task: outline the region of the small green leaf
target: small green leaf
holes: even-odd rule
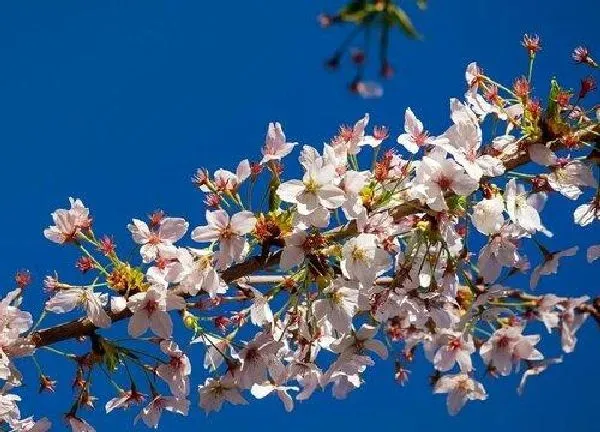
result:
[[[109,342],[102,338],[101,343],[104,351],[103,358],[105,364],[109,372],[115,372],[118,368],[120,361],[118,348]]]
[[[558,109],[556,101],[557,96],[561,90],[561,89],[558,83],[555,79],[552,79],[547,108],[547,115],[549,118],[556,119],[558,113]]]
[[[446,199],[447,204],[451,213],[458,215],[464,215],[466,211],[467,207],[467,200],[465,196],[456,195],[452,195]]]
[[[359,0],[357,1],[353,1],[348,4],[339,11],[339,16],[342,21],[350,22],[361,23],[368,14],[370,13],[368,9],[369,5],[365,0]]]
[[[411,20],[404,10],[395,5],[390,4],[387,10],[387,18],[392,26],[397,26],[410,38],[420,38],[419,34],[416,30]]]

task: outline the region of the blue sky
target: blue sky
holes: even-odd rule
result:
[[[0,55],[4,64],[0,76],[0,174],[4,203],[0,221],[3,250],[0,277],[9,288],[15,270],[29,267],[35,278],[27,303],[34,309],[42,306],[41,279],[53,270],[74,281],[83,280],[74,270],[75,251],[58,249],[43,238],[42,229],[49,224],[49,213],[66,202],[68,196],[80,196],[92,210],[97,232],[113,233],[122,251],[131,245],[125,226],[132,217],[142,217],[157,208],[188,219],[193,227],[204,222],[202,198],[188,180],[198,166],[233,168],[241,158],[257,158],[269,121],[281,121],[290,140],[321,146],[342,123],[350,123],[370,111],[374,124],[390,125],[394,138],[401,131],[404,109],[409,105],[434,133],[443,131],[448,124],[448,99],[464,94],[464,66],[474,59],[500,81],[508,82],[525,71],[526,57],[519,45],[523,32],[540,33],[543,45],[534,73],[537,94],[544,97],[550,76],[563,77],[564,84],[576,87],[585,72],[571,64],[570,51],[580,43],[600,50],[597,30],[598,2],[582,0],[569,7],[561,0],[488,2],[480,0],[447,1],[433,0],[427,13],[406,2],[425,40],[411,43],[399,35],[392,40],[390,58],[397,72],[380,100],[362,100],[346,92],[345,83],[353,77],[349,66],[331,74],[321,66],[347,30],[320,30],[314,17],[324,8],[332,10],[342,2],[260,1],[166,2],[1,2],[0,7]],[[580,344],[564,363],[531,380],[523,397],[515,395],[518,377],[484,381],[491,398],[485,403],[472,403],[455,419],[446,414],[444,397],[432,395],[427,385],[428,366],[417,360],[407,388],[393,383],[393,363],[382,362],[366,374],[367,383],[345,401],[334,401],[328,392],[319,393],[287,415],[274,397],[239,408],[225,407],[221,413],[206,416],[195,407],[187,419],[165,415],[161,431],[177,426],[199,428],[284,427],[290,431],[319,430],[332,427],[348,430],[419,427],[423,429],[475,427],[490,430],[583,430],[597,423],[598,393],[597,357],[600,353],[597,326],[590,320],[580,334]],[[539,289],[564,295],[597,294],[598,266],[588,266],[581,252],[555,277],[545,279]],[[554,249],[579,244],[584,247],[600,237],[598,227],[574,228],[570,218],[574,204],[559,199],[546,213],[546,223],[558,236],[548,244]],[[25,400],[22,410],[51,417],[60,431],[59,413],[68,411],[69,376],[61,359],[39,356],[50,374],[61,380],[57,396],[41,395]],[[133,413],[104,416],[101,402],[97,410],[84,415],[101,431],[129,426]],[[22,362],[25,374],[35,381],[34,368]],[[556,354],[556,344],[548,346],[548,355]],[[24,392],[35,395],[35,385]],[[190,352],[200,357],[199,347]],[[195,384],[203,375],[197,370]]]

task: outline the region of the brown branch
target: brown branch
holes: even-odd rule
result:
[[[62,324],[57,326],[36,331],[30,335],[30,339],[36,347],[51,345],[58,342],[82,337],[93,333],[95,327],[86,317],[78,320]],[[281,250],[266,257],[254,256],[243,262],[235,265],[222,272],[221,277],[227,284],[278,264],[281,254]],[[501,159],[508,172],[531,161],[526,147],[513,154]],[[405,203],[390,211],[395,220],[423,211],[421,204],[417,199]],[[356,224],[352,222],[346,226],[330,232],[331,238],[338,240],[356,233]],[[600,126],[596,125],[591,129],[586,130],[580,137],[580,141],[599,141]],[[117,322],[128,318],[133,314],[126,308],[125,310],[116,314],[109,312],[112,321]],[[551,147],[556,150],[562,147],[562,143],[554,138]],[[600,322],[600,314],[596,308],[589,311]],[[595,309],[595,314],[591,312]]]
[[[31,342],[37,347],[51,345],[69,339],[75,339],[89,335],[97,328],[86,317],[81,319],[37,331],[30,335]],[[261,270],[267,269],[279,262],[281,252],[276,252],[268,257],[266,260],[261,257],[252,257],[241,263],[233,266],[227,269],[221,274],[221,278],[228,283]],[[132,314],[127,308],[119,313],[108,312],[113,323],[129,318]]]

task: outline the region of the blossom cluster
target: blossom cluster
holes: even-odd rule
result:
[[[179,322],[187,331],[187,342],[204,346],[205,381],[198,385],[199,405],[205,412],[219,411],[224,403],[240,405],[272,395],[278,397],[288,412],[319,389],[330,389],[334,398],[342,399],[364,384],[364,371],[379,359],[394,358],[398,383],[405,385],[416,349],[422,349],[433,370],[432,391],[446,395],[449,414],[457,414],[467,401],[488,399],[483,378],[507,376],[525,367],[518,392],[523,391],[526,379],[563,360],[540,352],[538,328],[560,333],[562,351],[569,354],[575,348],[577,331],[589,316],[600,317],[598,301],[533,292],[542,277],[557,273],[562,262],[578,252],[578,246],[554,252],[542,244],[554,236],[544,223],[543,208],[550,198],[580,201],[572,216],[575,225],[587,226],[600,218],[600,195],[595,175],[600,133],[598,114],[579,105],[587,94],[582,91],[576,103],[570,103],[571,94],[553,82],[546,107],[531,95],[530,76],[518,78],[511,89],[498,84],[474,62],[466,70],[467,91],[463,99],[450,99],[449,128],[431,135],[411,108],[405,110],[404,130],[392,141],[387,127],[370,128],[368,113],[351,126],[345,126],[321,148],[289,142],[279,122],[269,124],[260,162],[241,161],[235,171],[199,169],[192,180],[207,199],[206,223],[190,230],[189,221],[157,211],[146,221],[134,218],[127,227],[139,249],[138,265],[119,256],[113,238],[96,236],[89,211],[79,199],[70,199],[70,208],[56,210],[44,234],[52,243],[79,248],[82,254],[76,267],[95,276],[91,284],[79,287],[61,281],[57,275],[46,277],[46,308],[35,327],[31,314],[20,310],[25,282],[0,302],[0,379],[6,383],[0,392],[0,418],[11,430],[44,432],[50,427],[47,420],[22,419],[13,390],[23,381],[13,361],[63,341],[87,335],[92,348],[84,354],[50,349],[76,363],[75,400],[65,418],[74,431],[95,430],[80,414],[82,408],[93,404],[90,375],[101,368],[118,393],[104,405],[107,412],[143,404],[135,419],[156,428],[164,411],[187,416],[190,406],[192,361],[173,326]],[[126,318],[129,336],[148,343],[149,353],[142,353],[105,335],[102,330]],[[37,329],[46,313],[62,314],[79,309],[86,318],[65,329]],[[301,171],[297,178],[281,162],[297,150]],[[540,41],[527,36],[524,42],[532,63]],[[503,132],[486,137],[486,120],[491,118]],[[586,252],[590,264],[600,256],[600,245],[591,245]],[[56,383],[40,371],[41,389],[51,390]],[[118,383],[115,372],[125,367],[129,383]],[[264,200],[254,199],[253,188],[264,183]],[[158,378],[147,383],[129,370]],[[530,255],[531,247],[539,249],[541,259]],[[529,173],[514,170],[530,166]]]

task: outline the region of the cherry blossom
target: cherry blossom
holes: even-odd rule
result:
[[[342,333],[346,332],[350,329],[353,317],[358,310],[358,299],[359,293],[358,286],[354,283],[338,278],[332,282],[330,286],[324,290],[325,297],[317,300],[313,303],[314,315],[319,320],[325,320],[329,322],[334,329]]]
[[[446,143],[447,139],[443,137],[435,137],[429,136],[429,133],[425,130],[421,121],[415,116],[410,107],[405,110],[405,125],[404,127],[405,133],[397,137],[397,142],[405,147],[407,151],[415,155],[421,147],[434,146],[442,143]]]
[[[471,335],[464,336],[459,333],[448,331],[444,331],[435,338],[435,342],[431,342],[426,350],[429,359],[433,362],[436,369],[442,372],[450,371],[457,363],[463,373],[467,373],[472,371],[472,365],[471,356],[475,351],[475,347]]]
[[[156,370],[157,376],[166,381],[173,395],[179,397],[186,397],[189,393],[190,387],[189,380],[189,376],[191,372],[191,364],[189,359],[179,348],[173,341],[162,340],[160,344],[161,351],[169,356],[168,362],[160,364]]]
[[[131,405],[140,403],[144,400],[145,396],[137,392],[134,385],[130,391],[121,391],[118,396],[106,402],[105,409],[108,414],[115,409],[121,408],[126,409],[130,407]]]
[[[545,255],[542,263],[535,268],[534,269],[531,275],[530,283],[530,287],[534,288],[538,285],[539,279],[542,276],[553,274],[557,273],[560,260],[564,257],[569,257],[575,255],[579,249],[578,245],[574,247],[554,253],[550,253]]]
[[[143,408],[142,412],[135,419],[136,423],[140,419],[149,427],[157,429],[163,411],[167,411],[179,414],[185,416],[189,415],[188,414],[190,402],[185,399],[175,397],[156,395],[149,405]]]
[[[95,293],[91,287],[85,288],[72,287],[70,289],[57,292],[51,299],[46,302],[46,310],[56,313],[64,313],[69,312],[78,307],[82,307],[86,312],[88,319],[98,327],[105,328],[110,327],[111,323],[111,319],[106,312],[103,307],[106,302],[106,295]]]
[[[590,224],[595,220],[600,219],[600,199],[597,197],[590,202],[582,204],[575,209],[574,214],[574,219],[575,223],[581,226],[586,226]]]
[[[482,384],[472,379],[466,374],[458,374],[456,375],[446,375],[441,377],[437,382],[434,389],[434,393],[447,393],[447,407],[450,415],[456,415],[463,407],[468,400],[486,400],[488,396]]]
[[[278,352],[282,345],[282,343],[274,340],[269,333],[259,333],[256,337],[245,346],[239,353],[239,357],[242,362],[241,368],[239,372],[238,381],[241,388],[250,388],[253,384],[264,381],[267,370],[273,366],[273,355]]]
[[[180,218],[165,218],[161,220],[157,230],[151,230],[145,222],[137,219],[132,220],[133,223],[127,226],[132,235],[133,239],[136,243],[141,245],[140,252],[145,264],[156,260],[160,253],[169,253],[175,250],[173,244],[182,238],[189,226],[188,222]]]
[[[549,186],[568,198],[574,200],[578,199],[582,193],[580,186],[597,187],[597,182],[594,178],[591,168],[582,162],[577,160],[571,161],[560,161],[553,169],[551,173],[546,176]]]
[[[262,164],[272,160],[280,160],[289,154],[298,143],[290,143],[286,142],[286,137],[281,127],[280,123],[269,123],[265,145],[262,149],[263,158],[261,161]]]
[[[513,225],[509,225],[501,228],[498,234],[491,237],[489,241],[481,250],[479,254],[478,267],[480,274],[486,283],[493,283],[499,276],[503,267],[515,268],[524,261],[523,257],[518,254],[517,242],[521,236],[519,229]]]
[[[0,420],[7,422],[12,419],[18,419],[20,416],[20,412],[17,403],[22,399],[18,396],[13,394],[0,394]]]
[[[230,345],[230,341],[228,339],[215,337],[209,334],[202,334],[196,338],[191,340],[190,344],[201,342],[205,344],[206,348],[206,353],[204,359],[203,365],[205,369],[215,370],[218,369],[225,360],[224,354],[229,350],[231,350],[233,356],[236,353]]]
[[[302,180],[290,180],[280,185],[277,192],[281,200],[297,205],[297,210],[300,215],[308,217],[308,221],[312,224],[318,226],[327,226],[329,219],[329,210],[338,208],[342,206],[345,200],[344,192],[333,183],[336,176],[336,172],[333,165],[322,165],[322,160],[317,160],[306,165],[306,170]]]
[[[208,378],[204,384],[205,385],[199,386],[200,401],[199,405],[207,414],[213,411],[220,411],[222,404],[226,401],[234,405],[247,405],[248,403],[243,397],[240,392],[240,389],[234,384],[232,379],[226,376],[220,379]]]
[[[445,151],[439,148],[435,148],[424,157],[416,172],[416,176],[413,183],[412,195],[416,198],[427,204],[430,208],[436,211],[442,211],[448,209],[444,194],[451,191],[464,196],[468,195],[475,191],[478,187],[478,181],[465,173],[464,169],[451,159],[447,159]]]
[[[68,424],[71,428],[72,432],[94,432],[97,430],[92,426],[85,420],[74,415],[68,415],[66,419]]]
[[[33,417],[29,417],[25,419],[13,420],[9,420],[8,423],[11,429],[9,430],[12,432],[46,432],[50,430],[52,425],[48,419],[44,417],[37,421],[34,420]]]
[[[372,285],[376,277],[387,270],[391,264],[390,256],[384,250],[377,248],[377,238],[375,234],[363,233],[345,243],[342,251],[342,259],[340,264],[344,275],[348,278],[358,280],[364,286],[368,286]]]
[[[256,219],[252,213],[247,211],[243,211],[235,214],[230,217],[224,210],[217,210],[213,212],[209,211],[206,212],[206,218],[209,225],[196,227],[192,233],[192,240],[202,243],[207,242],[219,241],[219,250],[216,255],[217,264],[216,268],[221,269],[225,268],[233,263],[241,260],[244,255],[246,244],[245,235],[249,233],[253,230],[256,223]]]
[[[288,270],[301,264],[305,258],[305,249],[309,246],[305,243],[309,235],[303,231],[295,231],[285,238],[285,246],[283,249],[279,267],[283,270]]]
[[[59,244],[75,240],[81,231],[89,228],[91,224],[91,220],[89,216],[89,210],[85,207],[80,199],[69,198],[71,209],[59,209],[52,213],[52,218],[55,225],[51,226],[44,230],[44,236],[48,239]]]
[[[445,141],[441,142],[439,145],[451,154],[458,163],[465,169],[466,173],[474,179],[479,180],[484,175],[491,177],[499,176],[504,172],[504,168],[501,162],[497,159],[490,155],[480,155],[479,152],[482,142],[482,133],[475,115],[469,108],[456,99],[450,100],[451,108],[451,117],[455,124],[447,130],[444,134]]]
[[[473,208],[472,220],[474,225],[478,231],[484,234],[490,235],[498,232],[504,223],[504,218],[503,214],[504,210],[504,201],[499,197],[482,200],[476,204]]]
[[[382,141],[370,135],[366,135],[365,130],[370,118],[368,112],[363,118],[356,122],[353,127],[342,127],[340,133],[337,143],[343,146],[347,153],[354,155],[358,153],[364,145],[368,145],[372,147],[378,147]]]
[[[499,374],[505,376],[509,375],[512,370],[513,366],[521,360],[539,360],[543,359],[543,355],[534,347],[540,340],[540,335],[529,335],[525,336],[521,334],[523,329],[520,327],[507,327],[496,330],[494,333],[480,348],[480,354],[486,364]]]
[[[53,211],[53,225],[43,232],[50,241],[75,249],[81,274],[73,285],[54,272],[43,281],[48,298],[43,312],[36,319],[23,308],[34,295],[31,272],[19,269],[14,281],[17,287],[0,300],[0,421],[8,430],[45,432],[50,426],[46,419],[20,418],[21,386],[52,388],[51,361],[38,362],[38,351],[75,363],[72,383],[75,399],[65,420],[73,431],[95,430],[79,416],[101,398],[95,381],[106,379],[117,391],[102,401],[107,413],[147,402],[135,420],[157,429],[163,411],[187,415],[192,402],[208,413],[221,410],[223,404],[240,405],[275,394],[290,412],[295,400],[309,400],[317,389],[328,389],[339,400],[372,380],[366,369],[393,358],[389,377],[404,385],[422,349],[431,365],[433,392],[447,394],[448,413],[456,415],[468,400],[486,400],[487,392],[475,378],[489,374],[499,378],[525,368],[518,390],[521,394],[526,380],[563,359],[545,359],[538,347],[547,333],[560,332],[561,348],[566,354],[574,351],[578,332],[589,316],[599,320],[599,298],[573,297],[568,286],[558,295],[547,292],[535,293],[521,286],[526,277],[535,288],[541,276],[557,273],[562,258],[576,254],[579,246],[551,253],[560,242],[544,226],[541,219],[569,199],[578,200],[569,229],[593,229],[598,219],[598,183],[595,177],[593,148],[600,126],[580,100],[571,105],[569,92],[553,80],[549,102],[535,95],[538,86],[518,74],[513,86],[504,86],[471,62],[464,74],[469,87],[463,101],[450,99],[450,122],[442,136],[430,136],[410,108],[406,109],[404,129],[396,141],[412,155],[403,160],[395,143],[386,142],[392,130],[380,125],[368,135],[369,114],[325,140],[321,153],[314,147],[288,142],[279,123],[269,123],[265,144],[231,170],[198,170],[194,181],[210,210],[191,233],[191,240],[203,245],[194,249],[184,237],[190,224],[157,210],[147,223],[134,218],[128,228],[141,253],[130,256],[115,247],[111,234],[95,235],[102,221],[93,221],[81,200],[70,199],[70,208]],[[47,325],[46,312],[79,314],[73,320]],[[30,377],[17,369],[29,361],[37,365],[39,382],[29,384]],[[600,246],[586,244],[589,263],[600,257]],[[530,63],[540,41],[525,37]],[[298,170],[280,161],[297,150]],[[126,321],[129,337],[116,336],[119,321]],[[538,335],[525,330],[542,323],[547,330]],[[541,251],[540,262],[530,263],[531,249]],[[190,395],[191,385],[197,386],[198,393]]]
[[[567,299],[552,294],[548,294],[541,297],[537,302],[537,311],[536,315],[544,324],[549,333],[551,333],[552,329],[558,327],[560,320],[559,312],[556,307]]]
[[[515,179],[510,179],[507,185],[505,197],[507,213],[512,221],[527,232],[532,233],[543,229],[538,211],[533,204],[534,195],[528,195],[523,185],[516,183]]]
[[[298,391],[300,388],[293,386],[289,386],[277,385],[267,381],[259,384],[254,384],[250,390],[253,396],[258,399],[262,399],[274,391],[276,394],[283,403],[287,412],[291,412],[293,409],[293,400],[288,391]]]
[[[250,161],[244,158],[238,165],[235,173],[222,169],[215,171],[213,181],[209,181],[206,174],[200,170],[195,181],[200,184],[200,189],[204,192],[211,192],[224,193],[232,197],[236,195],[241,184],[250,177],[251,173]]]
[[[132,311],[133,315],[129,322],[128,330],[130,335],[134,337],[138,337],[145,333],[149,328],[157,335],[165,339],[169,339],[172,333],[173,324],[171,318],[167,312],[173,310],[184,309],[184,302],[182,298],[166,290],[166,288],[158,286],[152,286],[145,292],[138,293],[129,298],[127,305],[128,309]]]
[[[346,336],[340,340],[335,342],[331,347],[332,351],[340,354],[340,358],[357,354],[363,354],[369,351],[376,353],[380,358],[385,360],[388,356],[388,351],[384,344],[380,341],[373,338],[377,335],[377,327],[365,324],[355,332]]]
[[[588,295],[576,298],[570,299],[560,306],[561,314],[561,340],[563,351],[568,354],[574,350],[577,340],[575,334],[587,318],[589,314],[585,313],[577,313],[575,308],[577,308],[589,300]]]
[[[202,290],[208,293],[211,298],[215,297],[219,294],[224,294],[227,290],[227,285],[223,282],[218,273],[213,265],[214,254],[210,251],[203,249],[190,249],[179,249],[177,256],[177,260],[181,265],[181,273],[179,278],[179,290],[190,295],[195,295]]]
[[[538,375],[547,369],[550,365],[555,364],[561,364],[563,360],[562,356],[558,358],[555,358],[539,360],[530,361],[527,370],[523,374],[519,385],[516,392],[520,395],[522,395],[528,377]]]
[[[254,295],[252,306],[250,308],[250,318],[252,323],[258,326],[261,326],[267,323],[273,323],[273,314],[270,308],[269,303],[269,299],[262,294],[261,292],[254,288],[246,285],[246,287],[250,289]],[[240,283],[239,286],[245,286]]]

